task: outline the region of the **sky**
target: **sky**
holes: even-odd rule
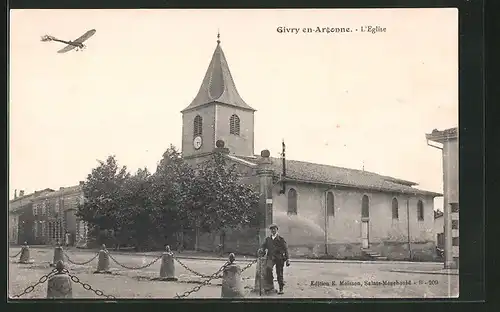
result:
[[[370,171],[416,182],[420,189],[443,192],[442,154],[440,150],[428,146],[424,135],[435,129],[441,130],[458,126],[458,10],[450,9],[262,10],[10,10],[9,192],[12,199],[15,189],[29,193],[39,189],[76,185],[109,155],[116,155],[120,165],[126,165],[132,172],[144,167],[154,171],[165,150],[172,144],[180,149],[182,117],[180,111],[189,105],[197,93],[217,43],[217,32],[238,91],[244,100],[255,109],[255,154],[267,148],[277,158],[285,139],[287,158],[345,167]],[[55,53],[65,45],[55,42],[41,42],[40,37],[47,34],[66,40],[74,40],[90,29],[96,29],[96,34],[86,42],[87,48],[83,52]],[[277,27],[297,28],[350,27],[353,33],[278,33]],[[361,26],[386,27],[386,32],[370,33],[357,31]]]

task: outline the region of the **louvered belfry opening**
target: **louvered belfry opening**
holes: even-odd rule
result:
[[[233,114],[230,118],[230,134],[239,135],[240,135],[240,121],[239,117],[235,114]]]
[[[203,120],[201,116],[199,115],[198,115],[194,118],[194,122],[193,127],[194,127],[193,132],[193,137],[200,136],[202,135],[202,130]]]

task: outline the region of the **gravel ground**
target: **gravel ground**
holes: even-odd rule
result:
[[[458,275],[392,272],[392,270],[421,271],[435,272],[440,270],[442,265],[434,263],[422,263],[400,264],[392,262],[371,264],[361,263],[334,263],[330,262],[306,263],[292,261],[291,267],[285,269],[284,277],[286,282],[284,295],[268,295],[262,297],[291,298],[445,298],[458,297]],[[91,286],[92,290],[85,289],[82,284],[72,283],[73,298],[105,298],[96,294],[93,290],[101,290],[104,295],[111,295],[117,299],[134,298],[158,298],[173,299],[177,294],[181,294],[199,285],[204,279],[183,268],[179,263],[175,262],[175,275],[179,280],[175,282],[152,281],[151,279],[159,276],[161,261],[157,261],[146,268],[136,270],[124,268],[110,260],[111,274],[93,274],[97,266],[97,258],[85,265],[68,264],[68,271],[82,282]],[[9,258],[9,293],[10,297],[21,293],[29,286],[34,284],[52,269],[49,265],[53,257],[53,249],[44,249],[30,248],[30,255],[34,262],[30,264],[18,264],[18,258]],[[180,261],[192,270],[208,276],[215,272],[224,264],[224,260],[181,259]],[[124,266],[137,267],[147,265],[156,257],[132,254],[114,254],[111,250],[111,255]],[[221,279],[215,279],[186,298],[221,298]],[[258,298],[260,294],[251,292],[254,284],[255,264],[242,273],[242,282],[246,298]],[[77,262],[85,262],[94,256],[95,252],[72,250],[66,252],[71,260]],[[47,282],[36,286],[32,292],[25,294],[20,298],[46,298]],[[242,267],[250,262],[237,258],[236,263]],[[20,248],[10,248],[9,255],[15,255]],[[400,285],[403,281],[411,285]],[[341,281],[347,281],[342,286]],[[400,284],[394,284],[397,280]],[[380,284],[385,281],[386,285]]]

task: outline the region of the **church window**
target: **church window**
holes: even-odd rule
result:
[[[424,219],[424,208],[423,203],[420,199],[417,204],[417,216],[419,221],[423,221]]]
[[[288,214],[291,215],[296,215],[297,213],[297,193],[295,189],[291,188],[288,192]]]
[[[203,121],[201,116],[199,115],[197,115],[194,119],[194,128],[193,135],[194,137],[203,135],[202,134],[202,127]]]
[[[330,216],[334,216],[335,212],[334,203],[334,196],[332,192],[328,192],[327,195],[327,202],[326,200],[327,206],[327,215]]]
[[[361,212],[362,218],[369,218],[369,199],[367,195],[364,195],[362,198],[362,210]]]
[[[233,114],[230,118],[230,134],[239,135],[240,135],[240,121],[239,117],[235,114]]]
[[[392,218],[395,219],[399,219],[399,209],[398,200],[395,198],[393,198],[392,201]]]

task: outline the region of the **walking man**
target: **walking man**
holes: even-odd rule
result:
[[[284,282],[283,276],[283,272],[284,264],[286,264],[287,268],[290,264],[287,245],[285,239],[278,234],[278,228],[276,224],[272,224],[269,228],[271,232],[271,235],[267,237],[261,247],[261,249],[265,251],[267,255],[267,262],[270,264],[266,266],[266,272],[265,276],[267,281],[266,284],[273,285],[273,267],[276,266],[276,270],[277,278],[279,286],[279,290],[278,294],[283,294]]]

